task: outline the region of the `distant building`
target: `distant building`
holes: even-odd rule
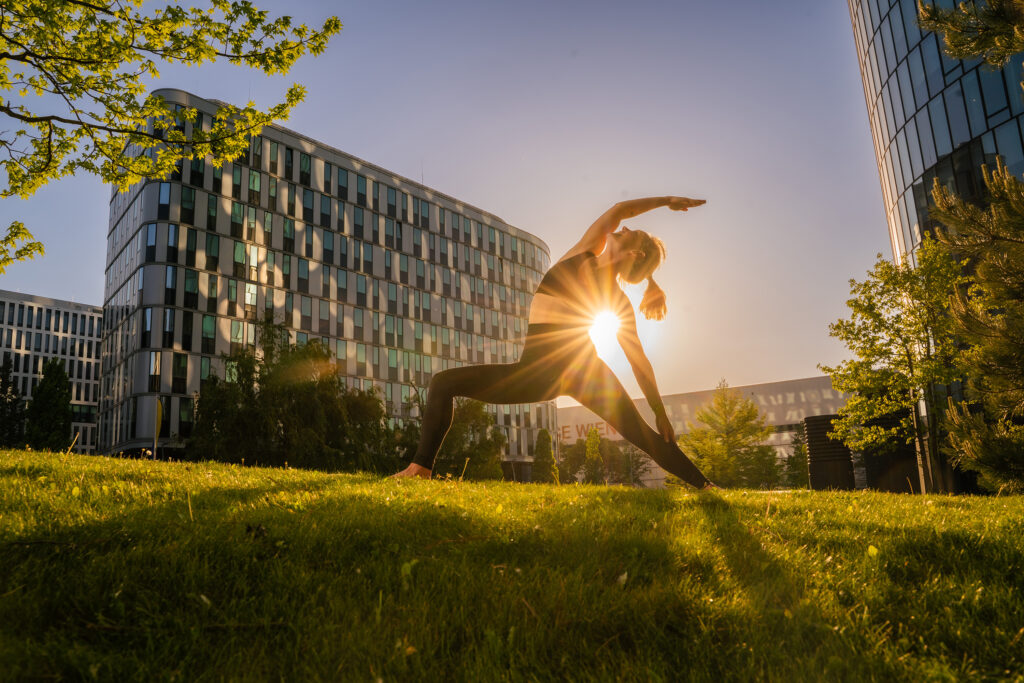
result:
[[[424,389],[436,372],[452,367],[518,360],[532,294],[550,260],[543,241],[487,212],[286,128],[268,125],[240,158],[217,168],[198,158],[163,181],[140,182],[124,194],[112,193],[108,226],[100,438],[102,451],[136,450],[152,444],[158,427],[162,446],[178,446],[191,434],[195,397],[208,377],[225,375],[221,354],[255,345],[256,324],[268,314],[288,327],[292,343],[320,342],[332,352],[349,386],[378,389],[393,420],[410,418],[415,388]],[[505,461],[529,462],[539,429],[555,427],[554,402],[490,407],[507,438]],[[175,106],[196,108],[207,126],[221,105],[178,90],[156,91]]]
[[[845,403],[845,395],[833,389],[829,377],[822,376],[795,380],[731,387],[755,403],[775,431],[765,443],[776,448],[781,458],[788,457],[793,434],[806,416],[835,414]],[[591,428],[596,428],[601,436],[614,441],[623,440],[623,436],[604,420],[583,406],[558,408],[558,430],[555,440],[567,445],[585,437]],[[696,392],[668,395],[662,397],[668,415],[677,434],[688,432],[688,423],[696,423],[696,412],[710,403],[715,389]],[[649,424],[655,425],[655,418],[645,399],[635,399],[634,403]],[[656,467],[644,484],[658,486],[664,479],[664,473]]]
[[[96,420],[99,394],[102,308],[95,306],[0,290],[0,349],[3,359],[10,358],[13,366],[13,380],[22,398],[29,401],[42,376],[43,366],[53,357],[61,360],[70,379],[73,417],[72,431],[68,439],[68,445],[79,434],[73,450],[80,453],[94,453],[97,446]]]

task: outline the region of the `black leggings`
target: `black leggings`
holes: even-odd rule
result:
[[[560,395],[570,396],[605,420],[628,440],[648,454],[662,468],[697,488],[703,487],[709,481],[686,456],[675,442],[668,442],[644,420],[611,369],[598,357],[586,332],[552,325],[530,325],[521,360],[517,363],[467,366],[446,370],[435,375],[429,384],[419,443],[413,463],[432,470],[436,455],[452,422],[455,397],[466,397],[489,403],[509,404],[548,401]]]

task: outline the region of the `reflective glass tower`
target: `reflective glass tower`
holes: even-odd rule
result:
[[[993,165],[998,154],[1017,175],[1024,173],[1024,151],[1020,118],[1024,111],[1021,59],[1014,58],[1002,71],[975,62],[950,59],[942,52],[939,37],[918,29],[915,0],[848,0],[851,18],[894,257],[898,262],[908,259],[913,262],[913,252],[931,227],[926,215],[935,178],[965,198],[980,198],[983,192],[980,165]]]

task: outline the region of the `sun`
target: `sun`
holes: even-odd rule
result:
[[[619,318],[614,312],[605,310],[595,316],[589,332],[592,341],[599,356],[605,358],[613,355],[618,348],[618,343],[616,335],[620,324]]]

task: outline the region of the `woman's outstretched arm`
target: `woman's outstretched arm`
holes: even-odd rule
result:
[[[658,387],[652,366],[644,351],[636,330],[635,315],[630,307],[627,313],[620,314],[620,324],[617,337],[643,393],[655,415],[657,430],[665,441],[671,443],[675,441],[675,434],[671,422],[668,418]]]
[[[704,204],[705,200],[674,196],[663,196],[629,200],[617,203],[605,212],[589,227],[580,241],[564,255],[562,259],[587,251],[598,254],[603,250],[607,236],[616,230],[621,222],[655,209],[665,207],[679,211],[685,211],[689,208]]]

